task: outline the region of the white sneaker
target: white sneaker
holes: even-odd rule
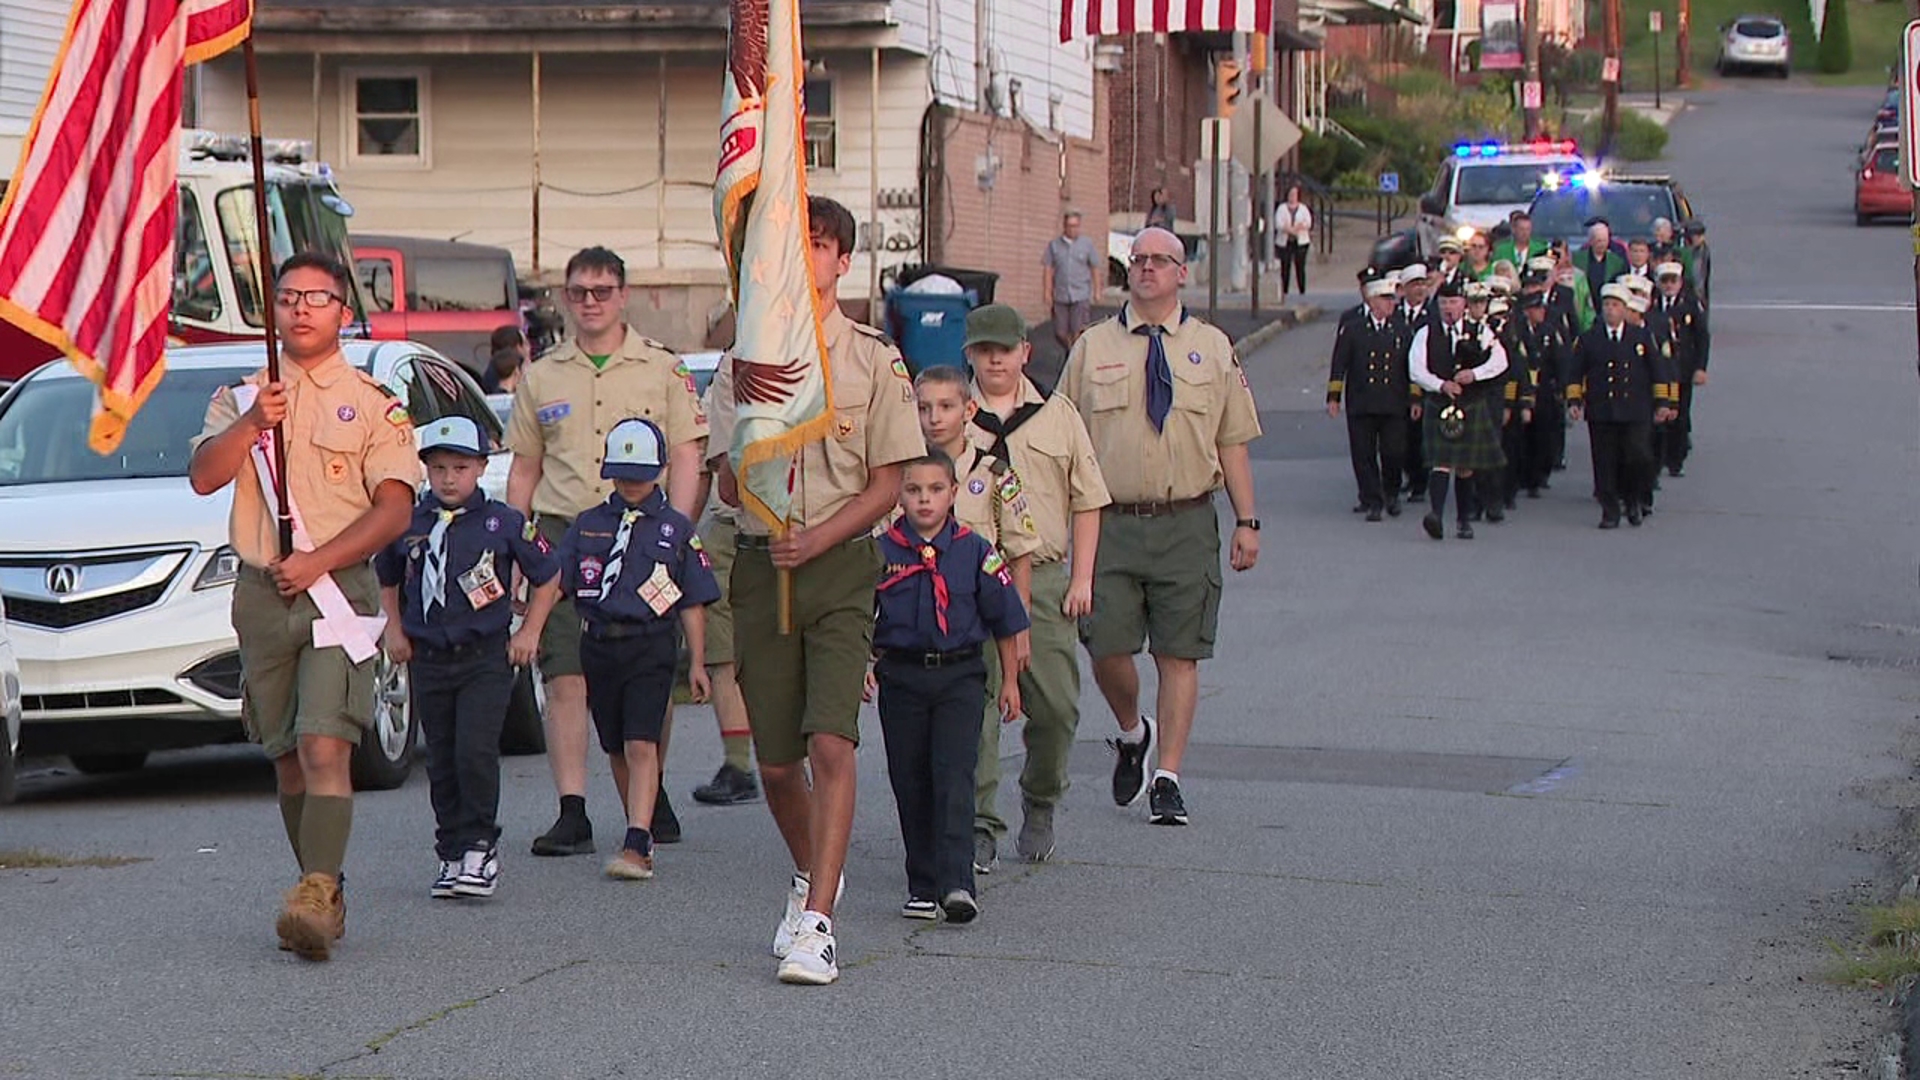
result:
[[[797,872],[793,877],[782,919],[776,929],[771,950],[774,956],[783,958],[788,955],[796,938],[801,931],[806,902],[810,888],[810,880]],[[843,899],[845,890],[845,879],[843,873],[838,882],[835,898],[836,905]]]
[[[439,871],[431,887],[430,894],[432,898],[454,898],[457,894],[454,888],[456,878],[461,868],[461,861],[439,860]]]
[[[808,911],[804,916],[800,930],[795,936],[790,951],[778,966],[778,978],[784,984],[827,985],[837,980],[836,945],[829,918]]]
[[[463,897],[483,898],[495,895],[500,869],[497,851],[490,847],[475,847],[465,852],[452,886],[452,895]]]

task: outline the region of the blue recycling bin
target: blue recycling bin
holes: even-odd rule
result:
[[[963,366],[967,315],[979,303],[973,291],[948,295],[917,293],[894,289],[887,294],[888,318],[890,330],[911,372],[916,375],[925,367],[943,365]]]

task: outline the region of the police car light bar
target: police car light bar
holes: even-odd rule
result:
[[[1556,140],[1535,140],[1531,142],[1514,143],[1489,142],[1456,144],[1453,149],[1455,158],[1490,157],[1525,154],[1540,155],[1564,154],[1572,155],[1577,153],[1577,145],[1573,139]]]

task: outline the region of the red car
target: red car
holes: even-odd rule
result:
[[[1862,226],[1868,225],[1876,216],[1895,216],[1904,219],[1911,218],[1914,208],[1913,193],[1904,182],[1898,163],[1898,147],[1893,144],[1884,144],[1876,147],[1866,155],[1857,173],[1855,201],[1856,223]]]

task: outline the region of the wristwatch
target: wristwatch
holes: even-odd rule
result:
[[[1261,527],[1261,523],[1259,519],[1255,518],[1242,518],[1236,520],[1236,528],[1246,528],[1256,532],[1260,531]]]

